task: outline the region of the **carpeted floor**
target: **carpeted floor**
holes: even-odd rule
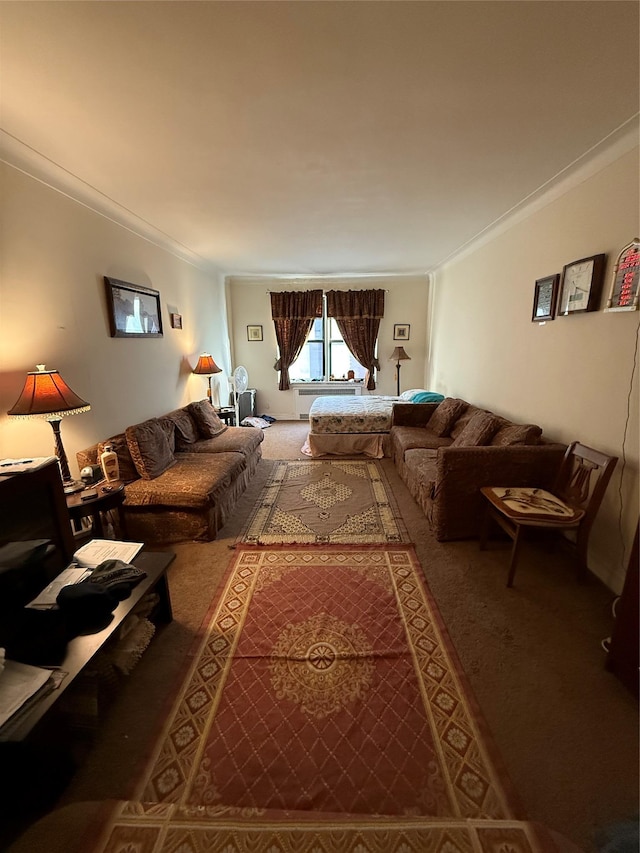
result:
[[[579,586],[575,581],[572,568],[562,554],[527,547],[522,556],[514,589],[505,588],[508,544],[494,543],[489,551],[479,552],[477,542],[437,543],[430,534],[428,523],[399,478],[390,459],[380,461],[462,665],[528,817],[558,831],[587,851],[595,848],[595,831],[634,817],[638,807],[638,706],[634,699],[605,668],[601,640],[611,633],[613,595],[594,578]],[[220,538],[210,543],[183,543],[174,547],[177,556],[169,574],[175,621],[157,634],[138,666],[121,685],[117,697],[106,714],[92,748],[59,803],[130,797],[165,715],[177,680],[184,675],[190,648],[232,556],[232,549],[274,465],[268,460],[305,458],[300,452],[308,426],[302,422],[277,423],[265,431],[264,460]]]

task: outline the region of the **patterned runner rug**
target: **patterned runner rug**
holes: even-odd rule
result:
[[[134,801],[102,804],[102,813],[91,821],[88,834],[78,832],[81,853],[326,853],[564,853],[577,850],[536,824],[518,819],[517,810],[459,666],[411,546],[237,547],[221,596],[211,614]]]
[[[280,461],[274,463],[274,469],[239,541],[249,544],[316,544],[335,543],[348,544],[393,543],[407,541],[407,535],[390,488],[380,466],[373,460],[359,461]]]
[[[501,775],[496,769],[487,740],[411,546],[238,548],[229,575],[136,798],[142,801],[190,806],[232,806],[241,808],[421,816],[464,819],[505,819],[515,816]]]

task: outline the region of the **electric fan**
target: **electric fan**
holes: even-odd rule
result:
[[[239,397],[248,387],[248,372],[244,366],[239,366],[232,372],[232,381],[234,398],[235,414],[235,422],[237,426],[240,426],[239,414]]]

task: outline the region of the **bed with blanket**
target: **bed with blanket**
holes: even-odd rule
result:
[[[338,396],[317,397],[312,404],[309,412],[310,431],[301,451],[313,458],[328,455],[363,455],[374,458],[380,458],[391,455],[390,434],[393,404],[410,404],[414,402],[438,402],[444,399],[442,395],[422,389],[410,389],[399,396],[367,395],[350,397]]]

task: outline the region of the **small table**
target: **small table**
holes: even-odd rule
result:
[[[235,409],[231,407],[227,407],[216,410],[218,417],[228,425],[235,425]]]
[[[80,521],[83,517],[91,516],[93,521],[93,531],[94,538],[104,538],[104,533],[101,512],[117,509],[120,528],[120,538],[127,539],[127,531],[125,515],[123,509],[123,503],[125,498],[124,483],[118,481],[110,484],[97,485],[66,496],[67,507],[72,521]],[[96,497],[88,499],[82,498],[92,491],[97,493]]]

